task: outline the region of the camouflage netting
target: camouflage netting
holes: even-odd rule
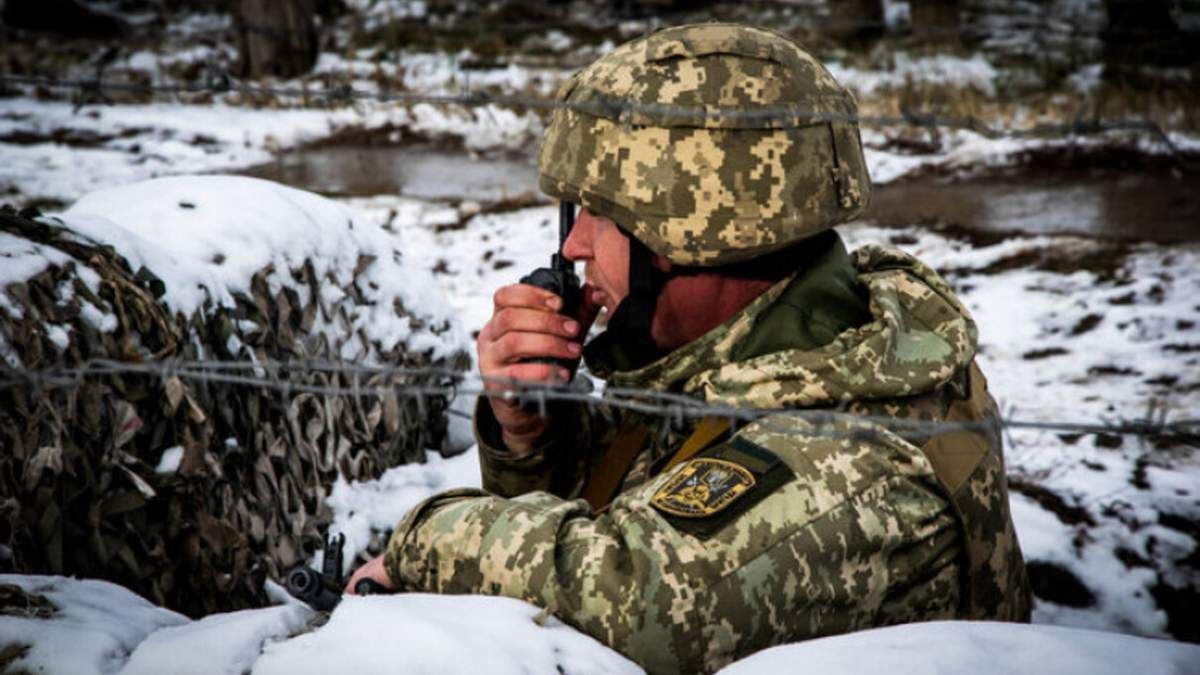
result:
[[[395,464],[423,460],[426,447],[438,447],[446,430],[446,398],[371,397],[289,394],[266,388],[142,374],[105,374],[52,385],[11,384],[25,370],[74,367],[96,358],[138,363],[153,360],[337,360],[354,341],[367,346],[368,338],[348,318],[367,301],[362,273],[378,262],[365,255],[336,294],[327,288],[337,280],[309,259],[291,270],[288,284],[267,283],[276,270],[264,267],[249,283],[250,292],[232,292],[235,308],[209,303],[187,316],[168,308],[155,270],[136,269],[115,248],[73,231],[58,220],[16,214],[7,207],[0,214],[0,265],[15,265],[36,255],[50,263],[21,282],[7,284],[0,296],[0,388],[0,571],[67,574],[112,580],[158,603],[193,616],[264,604],[263,581],[306,557],[320,542],[319,532],[330,519],[322,501],[335,477],[369,480]],[[436,360],[430,351],[411,353],[401,343],[389,350],[372,345],[373,360],[395,366],[465,368],[469,358],[460,348]],[[350,387],[349,374],[308,371],[286,375],[293,383]],[[159,466],[175,447],[183,454],[177,470]],[[313,324],[339,324],[347,328],[337,339]],[[362,387],[395,383],[377,377],[360,379]],[[449,326],[422,326],[431,334],[453,333]],[[395,312],[405,316],[406,309],[394,299]]]

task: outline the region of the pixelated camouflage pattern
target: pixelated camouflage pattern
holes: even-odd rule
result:
[[[389,574],[405,589],[450,593],[484,593],[516,597],[544,607],[654,672],[709,672],[768,646],[879,625],[939,619],[1029,620],[1028,584],[1010,517],[994,406],[973,360],[976,328],[966,311],[932,270],[899,251],[869,246],[853,254],[860,281],[868,287],[874,321],[839,336],[836,346],[813,351],[787,351],[729,366],[734,345],[754,331],[755,318],[783,292],[782,284],[710,333],[639,371],[606,374],[612,383],[694,393],[712,402],[771,407],[826,407],[840,402],[857,412],[923,419],[984,419],[989,424],[967,444],[951,437],[894,433],[867,422],[842,422],[819,429],[794,416],[772,415],[739,430],[736,435],[776,454],[795,476],[706,537],[694,536],[651,505],[652,497],[680,468],[654,475],[653,466],[690,434],[690,425],[590,406],[561,409],[547,438],[530,452],[516,456],[502,447],[486,401],[476,409],[485,490],[455,491],[434,497],[413,510],[395,530],[386,559]],[[610,508],[597,517],[579,496],[587,477],[621,424],[656,423],[649,441]]]
[[[896,437],[864,427],[865,440],[811,435],[799,419],[783,417],[768,425],[754,425],[741,433],[778,453],[797,476],[708,538],[701,539],[682,532],[648,502],[675,469],[619,496],[603,516],[592,518],[587,503],[536,492],[506,500],[475,489],[441,494],[414,510],[398,527],[387,556],[389,571],[405,588],[450,593],[486,593],[516,597],[554,610],[557,615],[638,662],[650,672],[713,672],[738,657],[777,644],[891,623],[955,617],[959,594],[958,538],[954,516],[940,492],[931,467],[916,449]]]
[[[540,187],[549,195],[580,204],[617,222],[654,251],[681,265],[717,266],[763,255],[855,217],[868,205],[870,185],[856,122],[814,120],[812,115],[852,116],[858,109],[852,95],[835,81],[826,68],[788,38],[767,30],[731,24],[712,23],[670,28],[623,45],[570,78],[559,91],[559,99],[577,106],[554,111],[539,155]]]
[[[783,280],[742,311],[686,348],[678,350],[639,370],[601,374],[617,387],[676,388],[714,404],[742,407],[827,407],[860,400],[893,399],[933,391],[973,359],[978,332],[972,318],[944,281],[922,262],[893,249],[868,245],[852,253],[859,280],[868,290],[873,321],[845,332],[826,346],[814,350],[777,352],[734,363],[733,348],[754,329],[757,316],[781,294],[792,279]]]

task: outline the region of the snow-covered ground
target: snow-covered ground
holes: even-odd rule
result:
[[[882,654],[880,664],[902,672],[1200,672],[1200,649],[1111,633],[1166,638],[1186,617],[1190,599],[1175,588],[1199,588],[1200,463],[1194,445],[1090,433],[1012,429],[1007,436],[1014,516],[1025,554],[1053,584],[1040,588],[1034,619],[1055,629],[946,624],[902,627],[777,648],[733,665],[729,672],[775,672],[798,662],[826,672],[861,672],[874,666],[863,655]],[[982,365],[1008,418],[1033,421],[1116,422],[1145,417],[1200,418],[1200,245],[1109,244],[1076,237],[1016,236],[983,245],[957,233],[916,226],[897,229],[859,223],[840,228],[851,247],[870,241],[890,243],[918,255],[946,275],[980,323]],[[526,604],[501,599],[413,596],[351,599],[321,627],[307,609],[291,604],[189,621],[105,583],[0,575],[0,582],[43,594],[59,609],[52,617],[0,615],[0,641],[30,646],[11,658],[11,667],[55,673],[328,672],[332,670],[440,672],[461,669],[465,653],[488,665],[487,672],[636,672],[626,660]],[[471,110],[358,102],[354,107],[266,109],[227,100],[212,105],[171,101],[99,106],[17,97],[0,100],[0,190],[19,203],[71,204],[87,193],[157,176],[236,171],[313,142],[353,130],[378,130],[399,147],[408,139],[453,138],[470,152],[532,152],[542,125],[538,116],[493,107]],[[401,251],[407,267],[431,271],[466,333],[478,330],[490,315],[492,290],[545,263],[556,242],[556,211],[547,205],[474,215],[480,204],[377,194],[338,200],[371,231],[369,246]],[[336,484],[329,498],[335,529],[348,535],[348,561],[415,502],[437,491],[477,483],[473,451],[454,458],[394,468],[372,483]],[[472,72],[467,83],[457,66],[472,55],[399,54],[379,65],[366,51],[349,57],[324,55],[316,70],[364,89],[378,86],[378,74],[409,90],[454,93],[473,87],[546,95],[566,72],[513,66]],[[936,153],[912,154],[890,150],[888,130],[865,129],[870,169],[879,184],[931,169],[972,171],[1000,165],[1045,141],[990,140],[968,132],[943,133]],[[864,95],[915,81],[948,82],[985,94],[992,92],[996,70],[981,57],[897,57],[887,72],[833,66],[837,76]],[[192,47],[159,54],[134,53],[118,66],[159,75],[177,63],[214,57]],[[198,233],[194,245],[230,244],[237,232],[204,230],[206,214],[184,208],[166,221]],[[66,217],[101,216],[137,193],[120,190],[83,199]],[[283,256],[296,240],[263,241],[278,250],[245,252],[248,257]],[[174,188],[213,196],[203,179],[179,178]],[[1073,80],[1082,92],[1095,86],[1095,68],[1085,65]],[[1200,149],[1200,138],[1171,134],[1178,146]],[[24,275],[15,257],[6,259],[5,277]],[[1148,152],[1162,152],[1153,139],[1143,136],[1137,145]],[[153,240],[153,219],[144,219],[140,239]],[[280,215],[280,233],[301,225]],[[27,251],[19,259],[30,264],[45,252]],[[309,227],[304,241],[320,241],[322,233]],[[181,295],[194,282],[181,276]],[[170,260],[176,251],[149,253]]]
[[[299,603],[211,616],[194,621],[160,608],[110,583],[0,574],[0,582],[42,595],[61,609],[51,618],[0,617],[0,636],[32,647],[10,665],[57,675],[242,675],[353,673],[370,675],[400,672],[445,673],[472,671],[500,674],[561,672],[572,675],[642,673],[635,664],[524,602],[503,598],[479,596],[456,597],[423,595],[348,597],[319,629],[309,632],[315,613]],[[1051,672],[1057,675],[1195,674],[1200,671],[1200,646],[1077,629],[978,622],[936,622],[872,630],[766,650],[727,667],[721,673],[748,675],[787,672],[799,665],[821,675],[854,674],[882,669],[914,675],[977,672],[1010,675]]]

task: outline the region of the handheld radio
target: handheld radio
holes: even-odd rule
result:
[[[575,212],[573,203],[561,200],[559,215],[559,251],[552,256],[550,266],[539,268],[520,279],[520,283],[532,285],[549,291],[562,298],[563,305],[558,313],[573,318],[577,316],[582,296],[582,285],[574,270],[574,264],[563,256],[562,249],[574,225]],[[529,362],[552,363],[566,368],[572,378],[578,361],[574,360],[549,358],[529,359]]]

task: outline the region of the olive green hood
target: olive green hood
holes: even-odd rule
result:
[[[868,245],[846,256],[868,309],[861,323],[852,320],[854,308],[842,313],[814,306],[813,312],[782,312],[795,318],[790,326],[779,319],[781,299],[794,298],[796,286],[810,281],[821,269],[803,270],[777,284],[729,320],[698,339],[637,370],[615,371],[606,368],[601,359],[589,359],[589,367],[613,386],[684,392],[712,404],[763,408],[832,406],[849,402],[888,399],[924,394],[937,388],[970,363],[976,353],[977,331],[974,321],[945,281],[918,259],[897,250]],[[847,327],[827,341],[813,339],[821,333],[812,329],[812,313],[831,326],[840,321]]]

